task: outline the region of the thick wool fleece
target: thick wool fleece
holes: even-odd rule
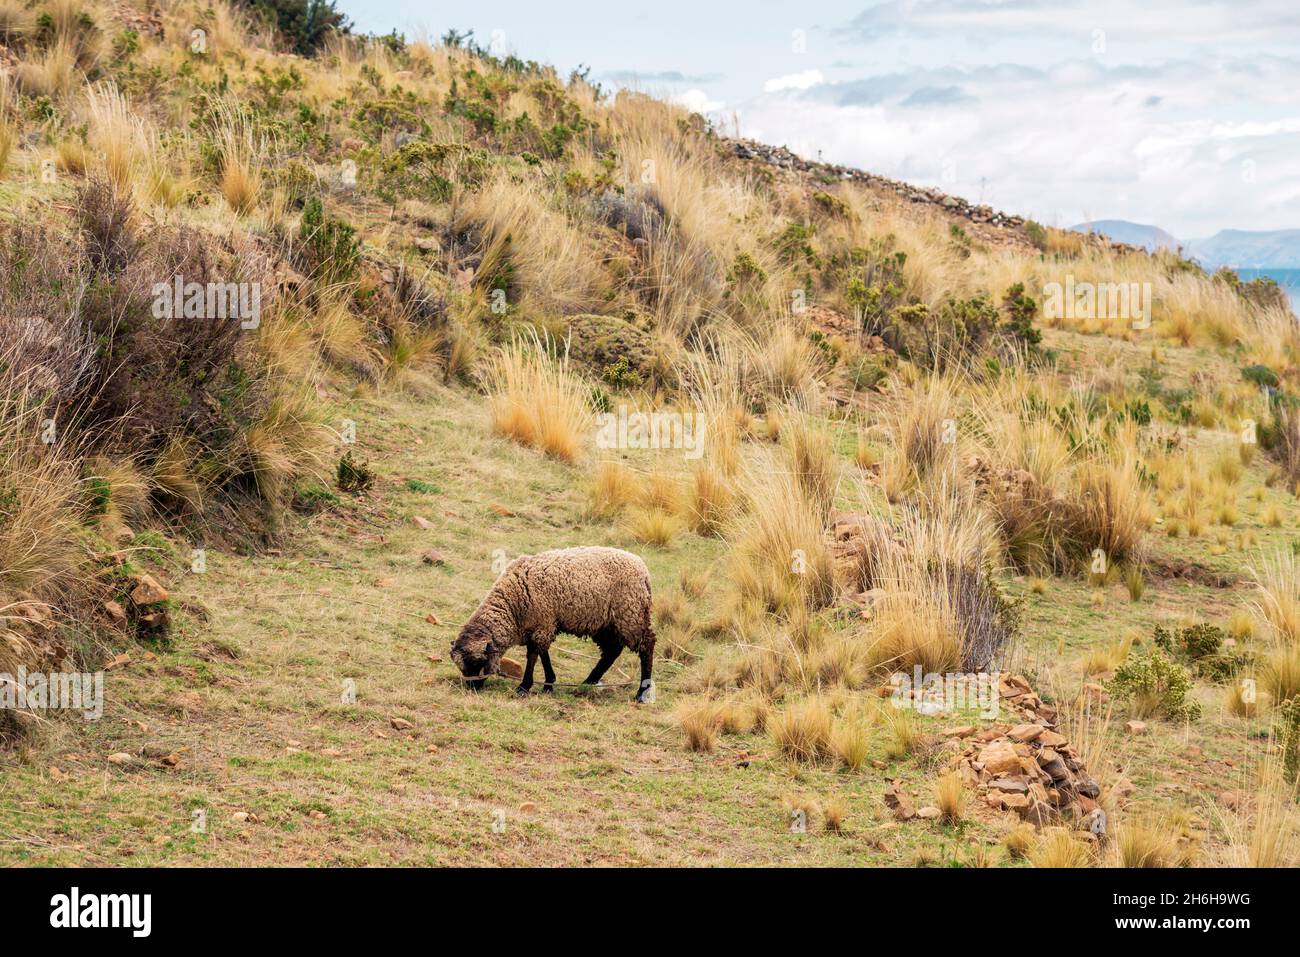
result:
[[[592,638],[602,649],[602,663],[588,680],[595,682],[624,647],[641,656],[643,681],[648,681],[655,641],[651,620],[651,588],[648,568],[638,556],[614,548],[587,546],[547,551],[515,559],[508,565],[464,627],[453,646],[452,657],[467,676],[495,673],[502,654],[513,645],[527,645],[530,665],[523,691],[531,684],[531,663],[540,654],[550,684],[554,679],[549,666],[549,648],[557,632]]]

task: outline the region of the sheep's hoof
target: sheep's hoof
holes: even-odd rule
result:
[[[542,686],[541,692],[545,694],[553,694],[555,690],[554,684],[547,683]]]
[[[530,687],[522,685],[516,688],[515,693],[515,697],[527,697],[530,693]]]

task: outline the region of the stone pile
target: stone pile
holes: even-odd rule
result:
[[[1016,720],[980,729],[971,725],[949,729],[943,733],[959,748],[954,764],[990,807],[1014,812],[1034,825],[1071,824],[1102,837],[1106,828],[1105,812],[1098,805],[1100,786],[1089,774],[1074,746],[1056,727],[1057,710],[1040,699],[1022,676],[1003,673],[999,678],[1000,706]]]

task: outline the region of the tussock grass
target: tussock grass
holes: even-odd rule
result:
[[[1000,655],[1014,636],[1014,621],[991,576],[998,553],[996,534],[984,513],[972,504],[966,492],[940,491],[893,522],[879,517],[870,523],[857,561],[859,585],[882,589],[866,633],[875,665],[905,671],[919,664],[928,672],[981,671]]]
[[[1026,858],[1034,868],[1079,868],[1091,866],[1093,862],[1091,851],[1087,843],[1066,828],[1049,828],[1044,830],[1038,840],[1027,852]]]
[[[1177,831],[1169,820],[1125,820],[1117,829],[1114,837],[1113,850],[1115,866],[1126,868],[1171,868],[1181,865],[1183,855],[1177,837]]]
[[[640,490],[639,480],[635,473],[621,463],[613,461],[604,461],[597,467],[589,491],[591,512],[595,515],[606,519],[623,513],[638,497]]]
[[[682,527],[681,521],[675,516],[658,508],[648,507],[638,507],[631,511],[625,525],[627,532],[638,542],[659,547],[664,547],[671,543]]]
[[[536,449],[555,459],[572,463],[580,457],[593,423],[585,387],[569,370],[567,350],[555,357],[548,350],[549,342],[534,335],[530,341],[519,338],[501,349],[489,365],[486,376],[493,430],[526,447]]]
[[[1226,866],[1264,868],[1296,867],[1300,862],[1300,830],[1295,809],[1296,787],[1294,783],[1288,783],[1277,760],[1271,758],[1260,767],[1255,789],[1249,800],[1241,803],[1230,813],[1219,811],[1220,823],[1228,841],[1223,855]]]
[[[1251,567],[1256,589],[1256,608],[1260,616],[1270,627],[1274,641],[1291,646],[1300,645],[1300,559],[1291,549],[1278,549],[1270,553],[1260,555]]]
[[[965,814],[967,794],[961,771],[953,770],[940,776],[936,782],[936,805],[941,813],[941,818],[945,823],[953,825],[960,823]]]
[[[720,703],[707,699],[686,699],[676,708],[675,719],[684,736],[687,749],[691,751],[707,753],[714,750],[723,727],[723,715]]]
[[[693,467],[691,481],[688,491],[688,511],[693,529],[699,534],[710,536],[721,534],[728,523],[734,516],[737,503],[730,481],[722,471],[708,462],[700,461]]]
[[[767,730],[779,751],[785,756],[797,761],[810,762],[818,760],[829,752],[833,725],[831,709],[827,700],[818,694],[787,705],[773,714],[767,721]]]
[[[798,603],[814,609],[824,607],[832,601],[835,593],[834,565],[824,537],[824,521],[817,503],[810,501],[795,476],[785,471],[753,477],[747,495],[749,507],[731,526],[727,536],[732,545],[732,579],[739,594],[771,611],[786,611]]]
[[[263,190],[263,166],[270,148],[268,141],[248,112],[233,103],[223,102],[215,110],[211,137],[219,160],[219,184],[222,195],[230,208],[238,215],[245,215],[255,210]]]
[[[958,446],[965,443],[965,433],[958,428],[959,405],[955,383],[947,377],[934,376],[927,378],[917,389],[909,391],[896,382],[890,390],[899,397],[886,408],[883,424],[892,441],[892,449],[885,459],[881,474],[881,486],[890,501],[897,501],[936,474],[951,474],[959,460]]]
[[[128,98],[111,83],[102,82],[86,88],[89,120],[88,144],[102,163],[105,175],[120,193],[131,193],[149,138],[143,121],[132,111]]]
[[[838,717],[834,720],[829,742],[829,750],[843,768],[850,771],[858,771],[865,765],[870,751],[873,735],[874,721],[860,711],[852,711],[847,714]]]

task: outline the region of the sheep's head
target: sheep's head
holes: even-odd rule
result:
[[[492,640],[491,634],[477,622],[471,621],[464,626],[452,646],[451,658],[465,678],[478,678],[481,680],[466,682],[473,691],[481,690],[485,676],[498,673],[500,663],[501,653]]]

